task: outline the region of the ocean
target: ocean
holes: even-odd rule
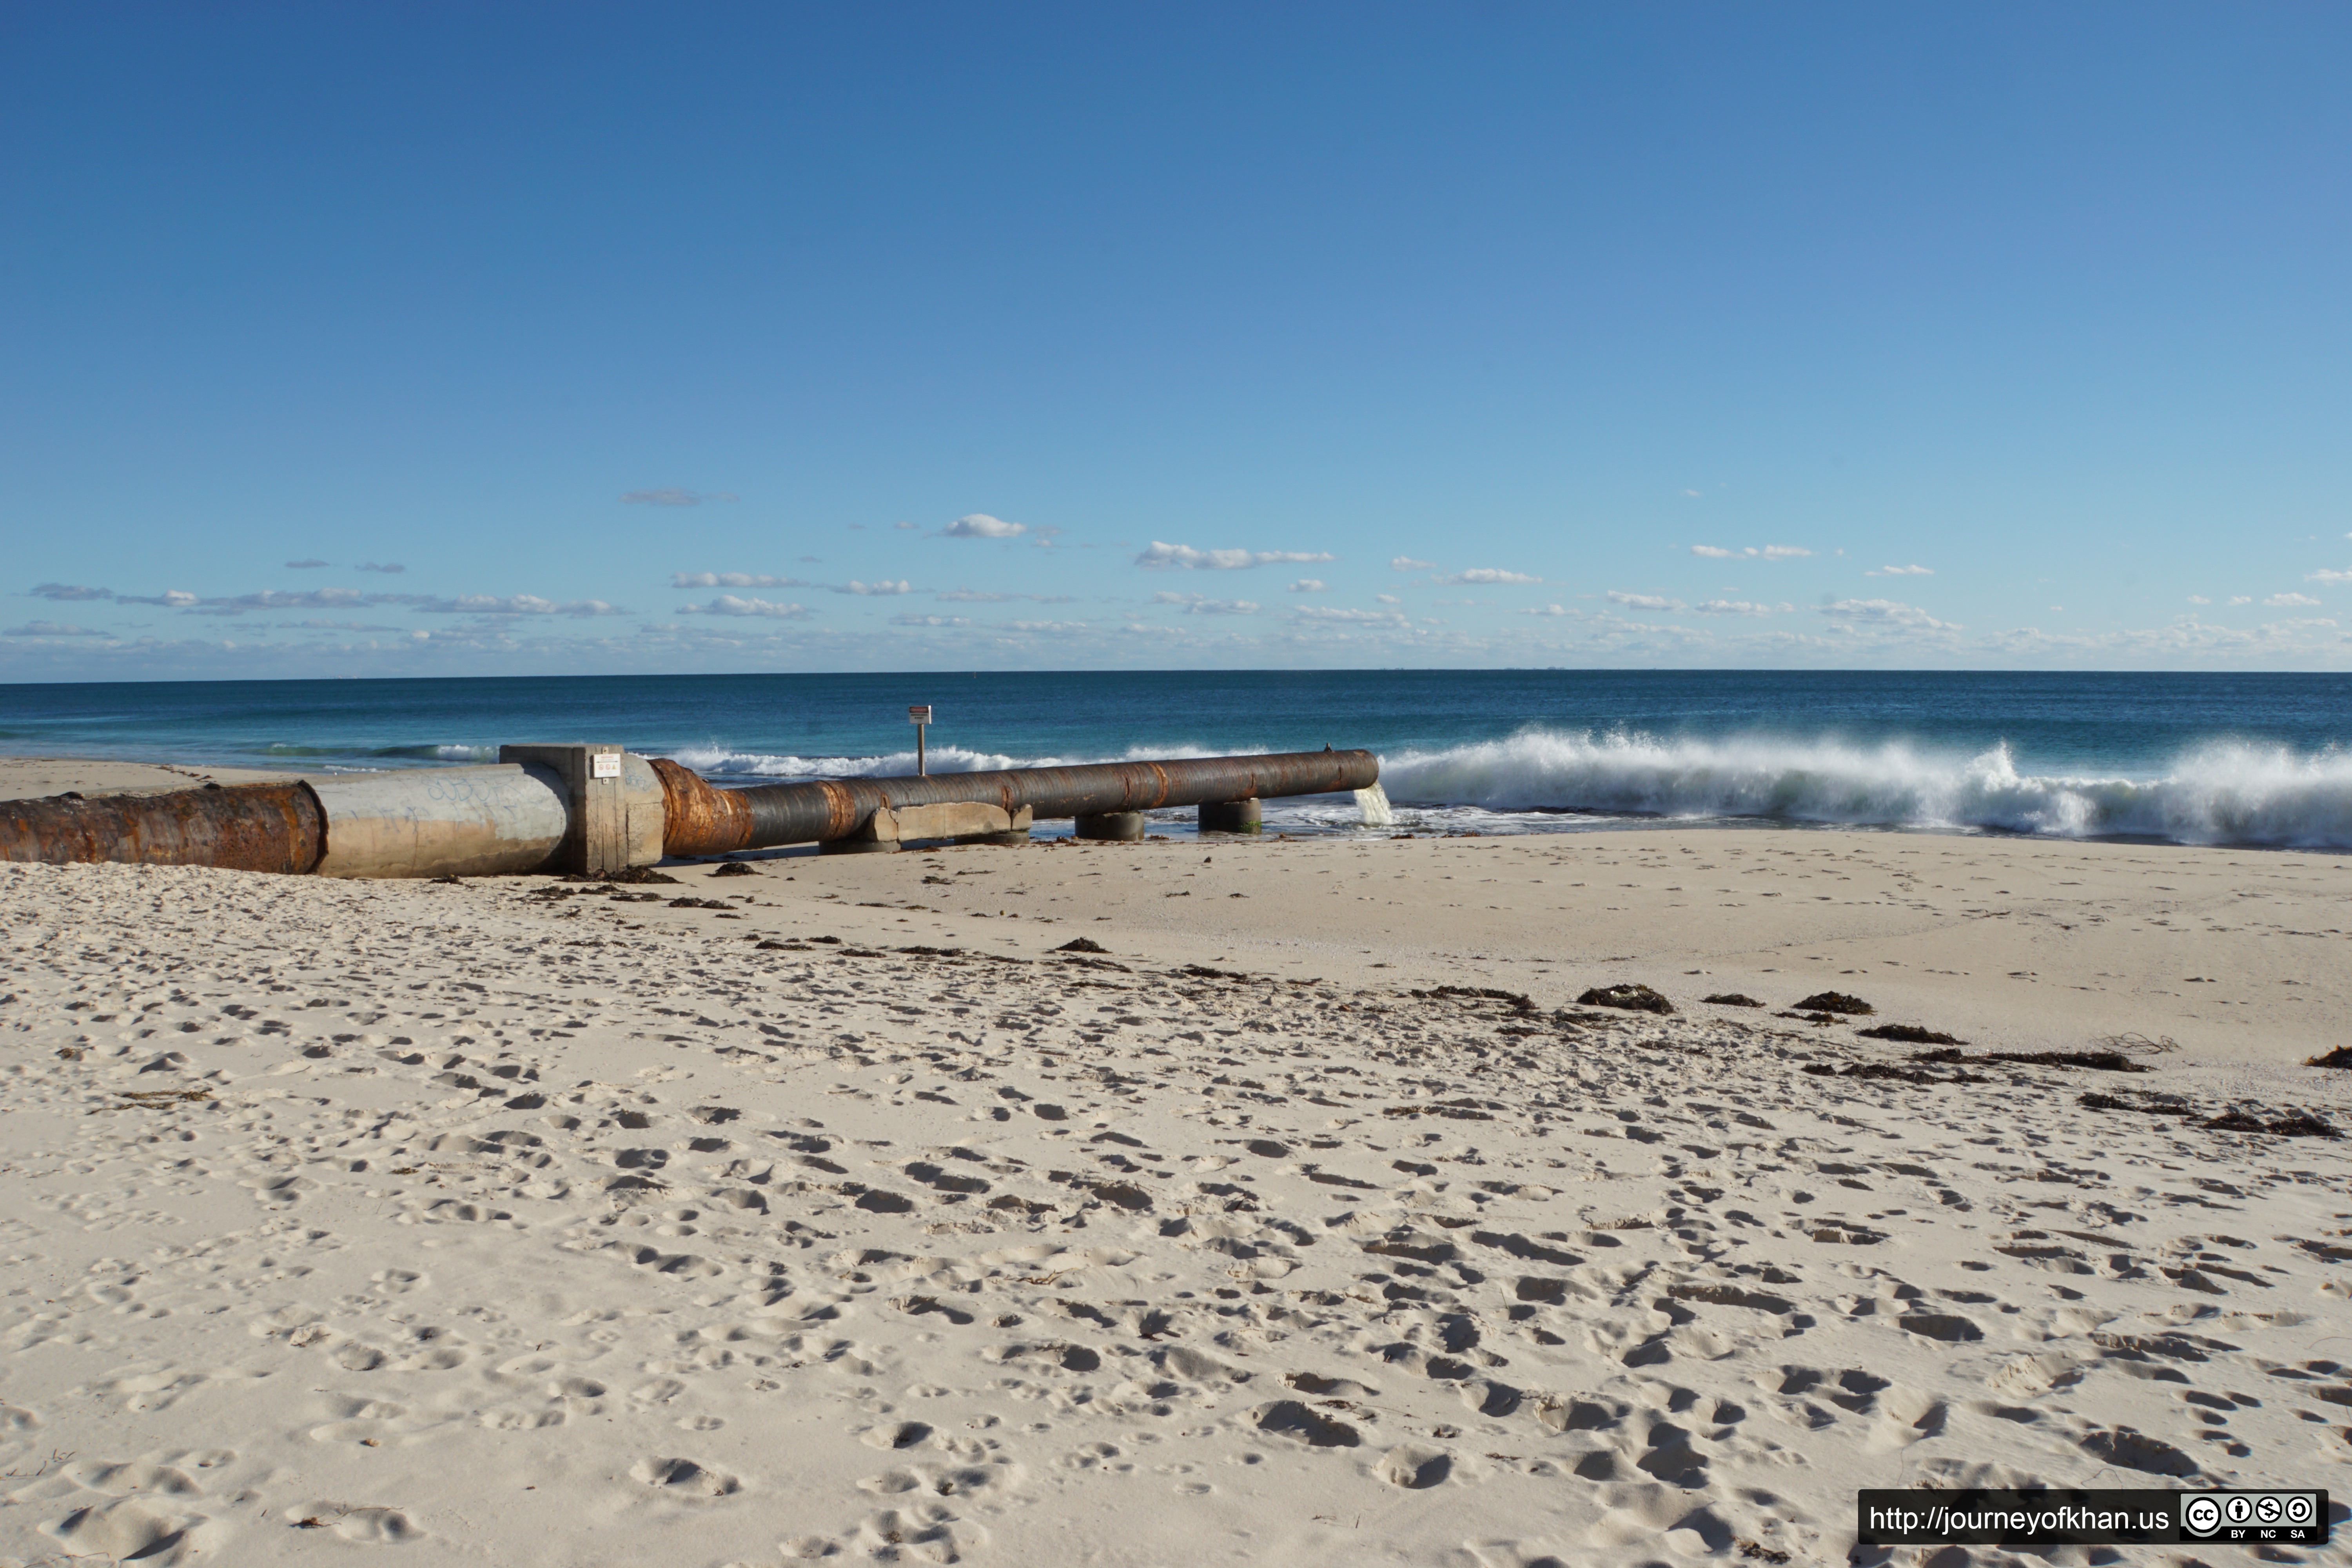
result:
[[[593,739],[674,758],[723,784],[913,772],[908,703],[934,705],[929,759],[934,772],[1121,759],[1360,747],[1379,752],[1395,826],[1369,827],[1351,796],[1268,805],[1268,828],[1306,834],[1425,830],[1516,833],[1737,822],[1816,828],[1993,833],[2352,850],[2352,676],[2329,674],[1366,670],[682,676],[0,685],[0,752],[324,771],[446,765],[493,760],[500,742]]]

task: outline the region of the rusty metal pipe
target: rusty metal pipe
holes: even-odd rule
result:
[[[870,820],[876,809],[968,802],[1001,805],[1010,816],[1028,807],[1036,818],[1061,818],[1232,801],[1333,793],[1368,788],[1378,780],[1378,758],[1370,751],[1355,750],[1093,764],[908,777],[840,779],[722,790],[667,759],[653,763],[664,784],[668,813],[664,851],[670,857],[711,856],[744,849],[850,837]]]
[[[0,861],[62,863],[111,862],[158,865],[197,865],[274,873],[307,874],[318,867],[325,843],[325,815],[308,784],[295,783],[219,786],[152,795],[125,795],[87,798],[70,795],[35,800],[0,802]]]

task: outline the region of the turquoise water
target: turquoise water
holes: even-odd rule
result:
[[[0,751],[324,770],[426,766],[489,760],[501,742],[611,739],[733,782],[913,772],[908,703],[933,703],[932,771],[1142,757],[1366,746],[1382,754],[1384,784],[1405,825],[1551,832],[1656,819],[1988,831],[2352,849],[2352,676],[2290,674],[1418,671],[776,675],[0,686]],[[1353,801],[1318,800],[1269,808],[1269,820],[1295,829],[1344,830],[1358,820]]]

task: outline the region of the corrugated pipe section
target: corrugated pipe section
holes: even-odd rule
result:
[[[663,759],[653,762],[667,796],[667,853],[673,857],[709,856],[746,849],[849,837],[863,829],[877,809],[966,802],[996,805],[1013,816],[1025,806],[1040,820],[1241,800],[1348,792],[1369,787],[1378,780],[1378,758],[1370,751],[1355,750],[1109,763],[902,777],[847,779],[719,790],[690,771]]]

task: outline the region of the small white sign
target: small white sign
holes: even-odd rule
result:
[[[927,725],[932,721],[932,708],[929,705],[910,705],[908,710],[908,721],[912,724]]]
[[[592,754],[592,777],[595,779],[616,779],[622,776],[622,752],[598,752]]]

